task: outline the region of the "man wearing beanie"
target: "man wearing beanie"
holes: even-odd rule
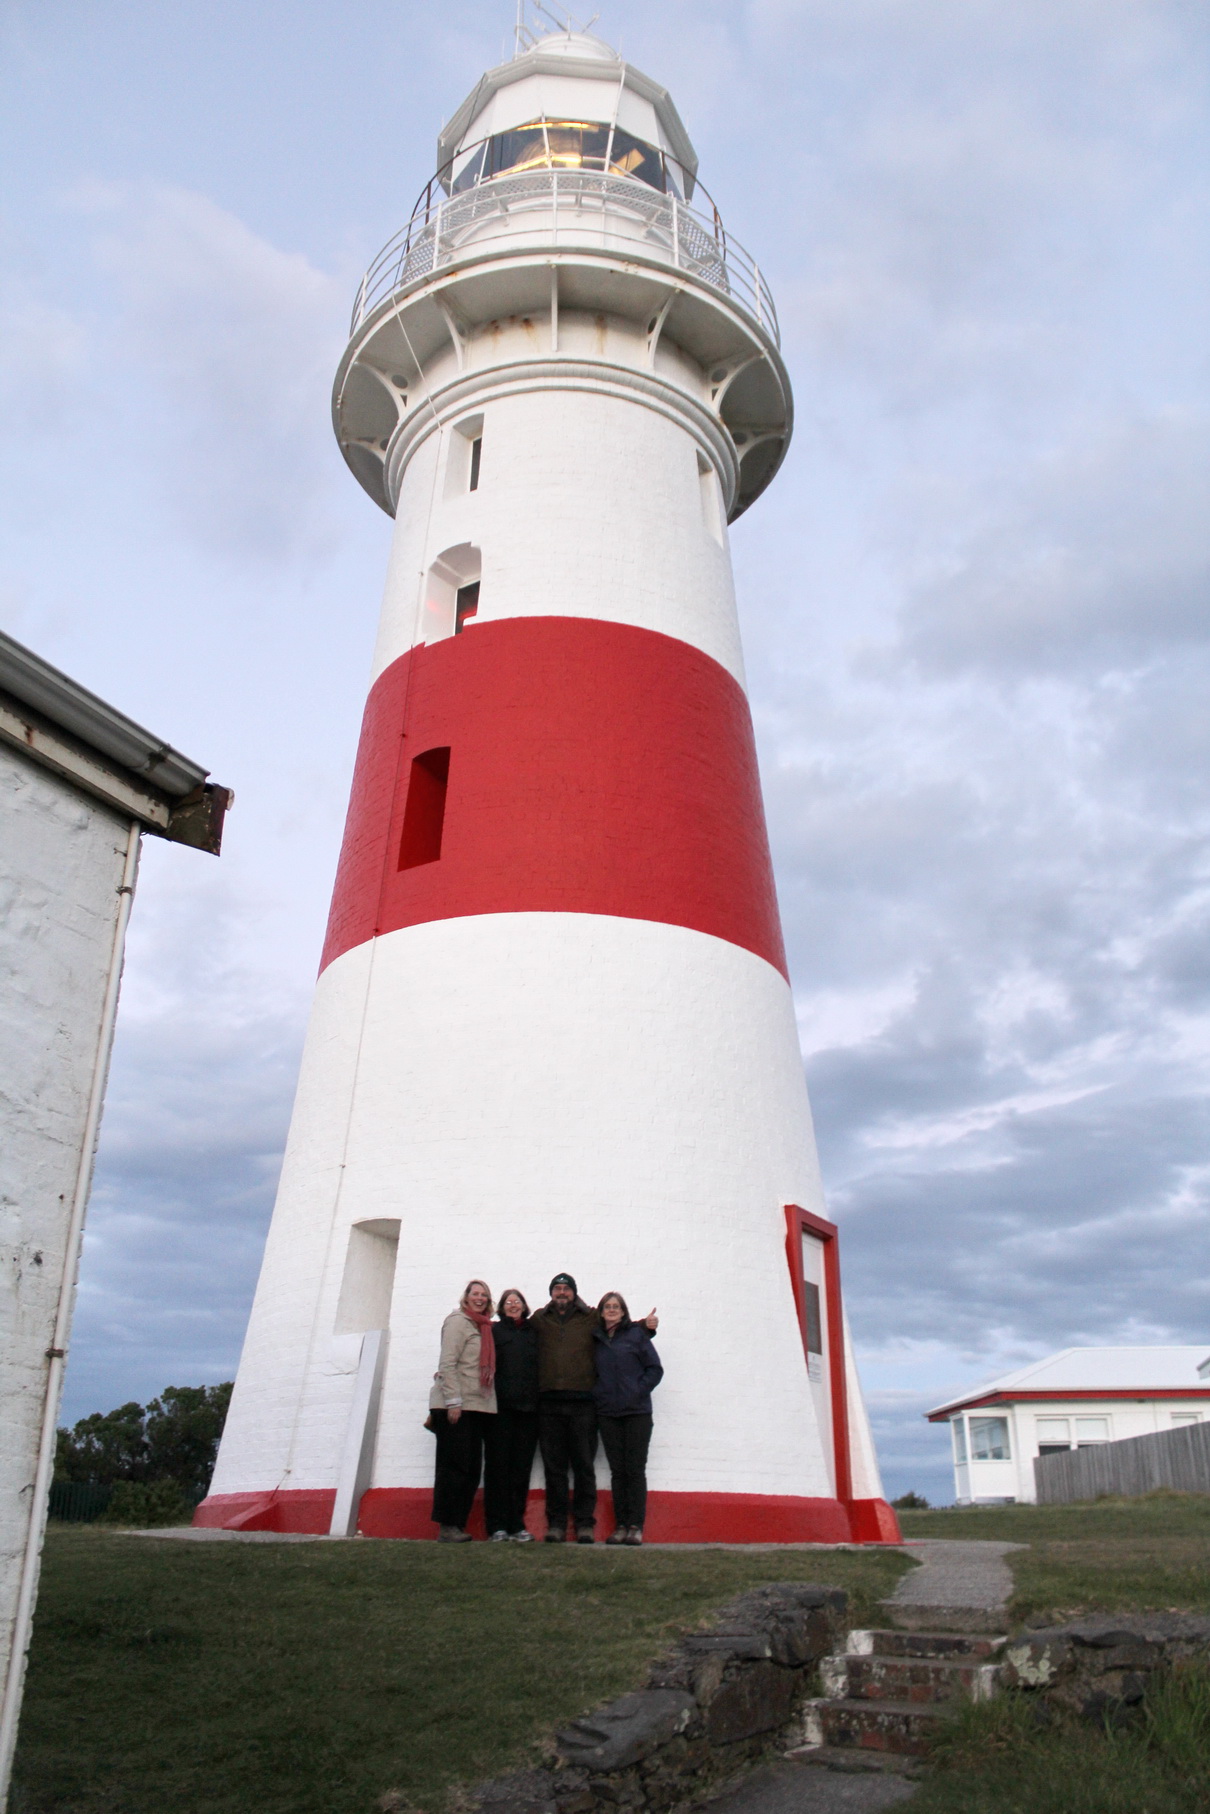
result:
[[[578,1543],[591,1544],[595,1541],[597,1421],[593,1393],[596,1382],[594,1334],[601,1321],[600,1312],[579,1299],[575,1278],[563,1271],[550,1280],[550,1302],[532,1315],[538,1340],[539,1441],[545,1476],[546,1542],[566,1541],[569,1471],[574,1483],[572,1514]],[[659,1321],[653,1310],[646,1321],[653,1330]]]

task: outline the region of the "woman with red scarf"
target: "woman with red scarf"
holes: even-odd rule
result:
[[[437,1448],[432,1518],[440,1527],[437,1541],[455,1543],[472,1541],[465,1528],[479,1484],[486,1426],[497,1410],[495,1390],[495,1349],[491,1323],[492,1301],[489,1288],[482,1280],[472,1280],[466,1287],[457,1310],[446,1318],[442,1328],[439,1364],[430,1398],[430,1422],[436,1436]]]

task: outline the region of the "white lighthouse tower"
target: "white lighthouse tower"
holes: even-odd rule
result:
[[[197,1518],[213,1526],[431,1537],[432,1436],[422,1427],[441,1321],[472,1274],[542,1302],[552,1273],[569,1268],[593,1300],[610,1287],[660,1309],[665,1380],[657,1394],[646,1535],[651,1540],[896,1540],[844,1332],[836,1229],[826,1221],[766,838],[726,533],[775,475],[791,432],[791,398],[769,289],[697,183],[697,157],[668,93],[593,36],[547,35],[483,78],[439,137],[437,177],[362,282],[334,391],[334,426],[348,465],[396,527],[335,895],[276,1208],[213,1488]]]

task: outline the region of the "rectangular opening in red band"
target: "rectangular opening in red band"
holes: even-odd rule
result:
[[[410,772],[399,855],[398,868],[402,870],[433,862],[440,858],[449,772],[450,746],[443,746],[426,751],[413,759]]]

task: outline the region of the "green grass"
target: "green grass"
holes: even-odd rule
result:
[[[811,1580],[847,1588],[855,1620],[868,1622],[907,1564],[888,1552],[669,1550],[617,1551],[392,1543],[252,1545],[141,1539],[84,1527],[50,1528],[22,1721],[12,1814],[372,1814],[378,1804],[439,1810],[450,1787],[532,1760],[550,1730],[642,1680],[645,1664],[674,1636],[739,1591],[771,1579]]]
[[[1138,1716],[1114,1731],[1066,1718],[1039,1724],[1040,1702],[1024,1694],[962,1709],[934,1751],[934,1767],[911,1804],[913,1814],[1204,1814],[1210,1803],[1210,1672],[1190,1669],[1157,1683]]]
[[[1134,1499],[1106,1499],[1084,1504],[1034,1507],[1025,1505],[900,1513],[903,1536],[1003,1539],[1030,1546],[1009,1556],[1015,1590],[1009,1609],[1012,1623],[1064,1622],[1090,1613],[1155,1610],[1210,1611],[1210,1496],[1161,1492]]]

